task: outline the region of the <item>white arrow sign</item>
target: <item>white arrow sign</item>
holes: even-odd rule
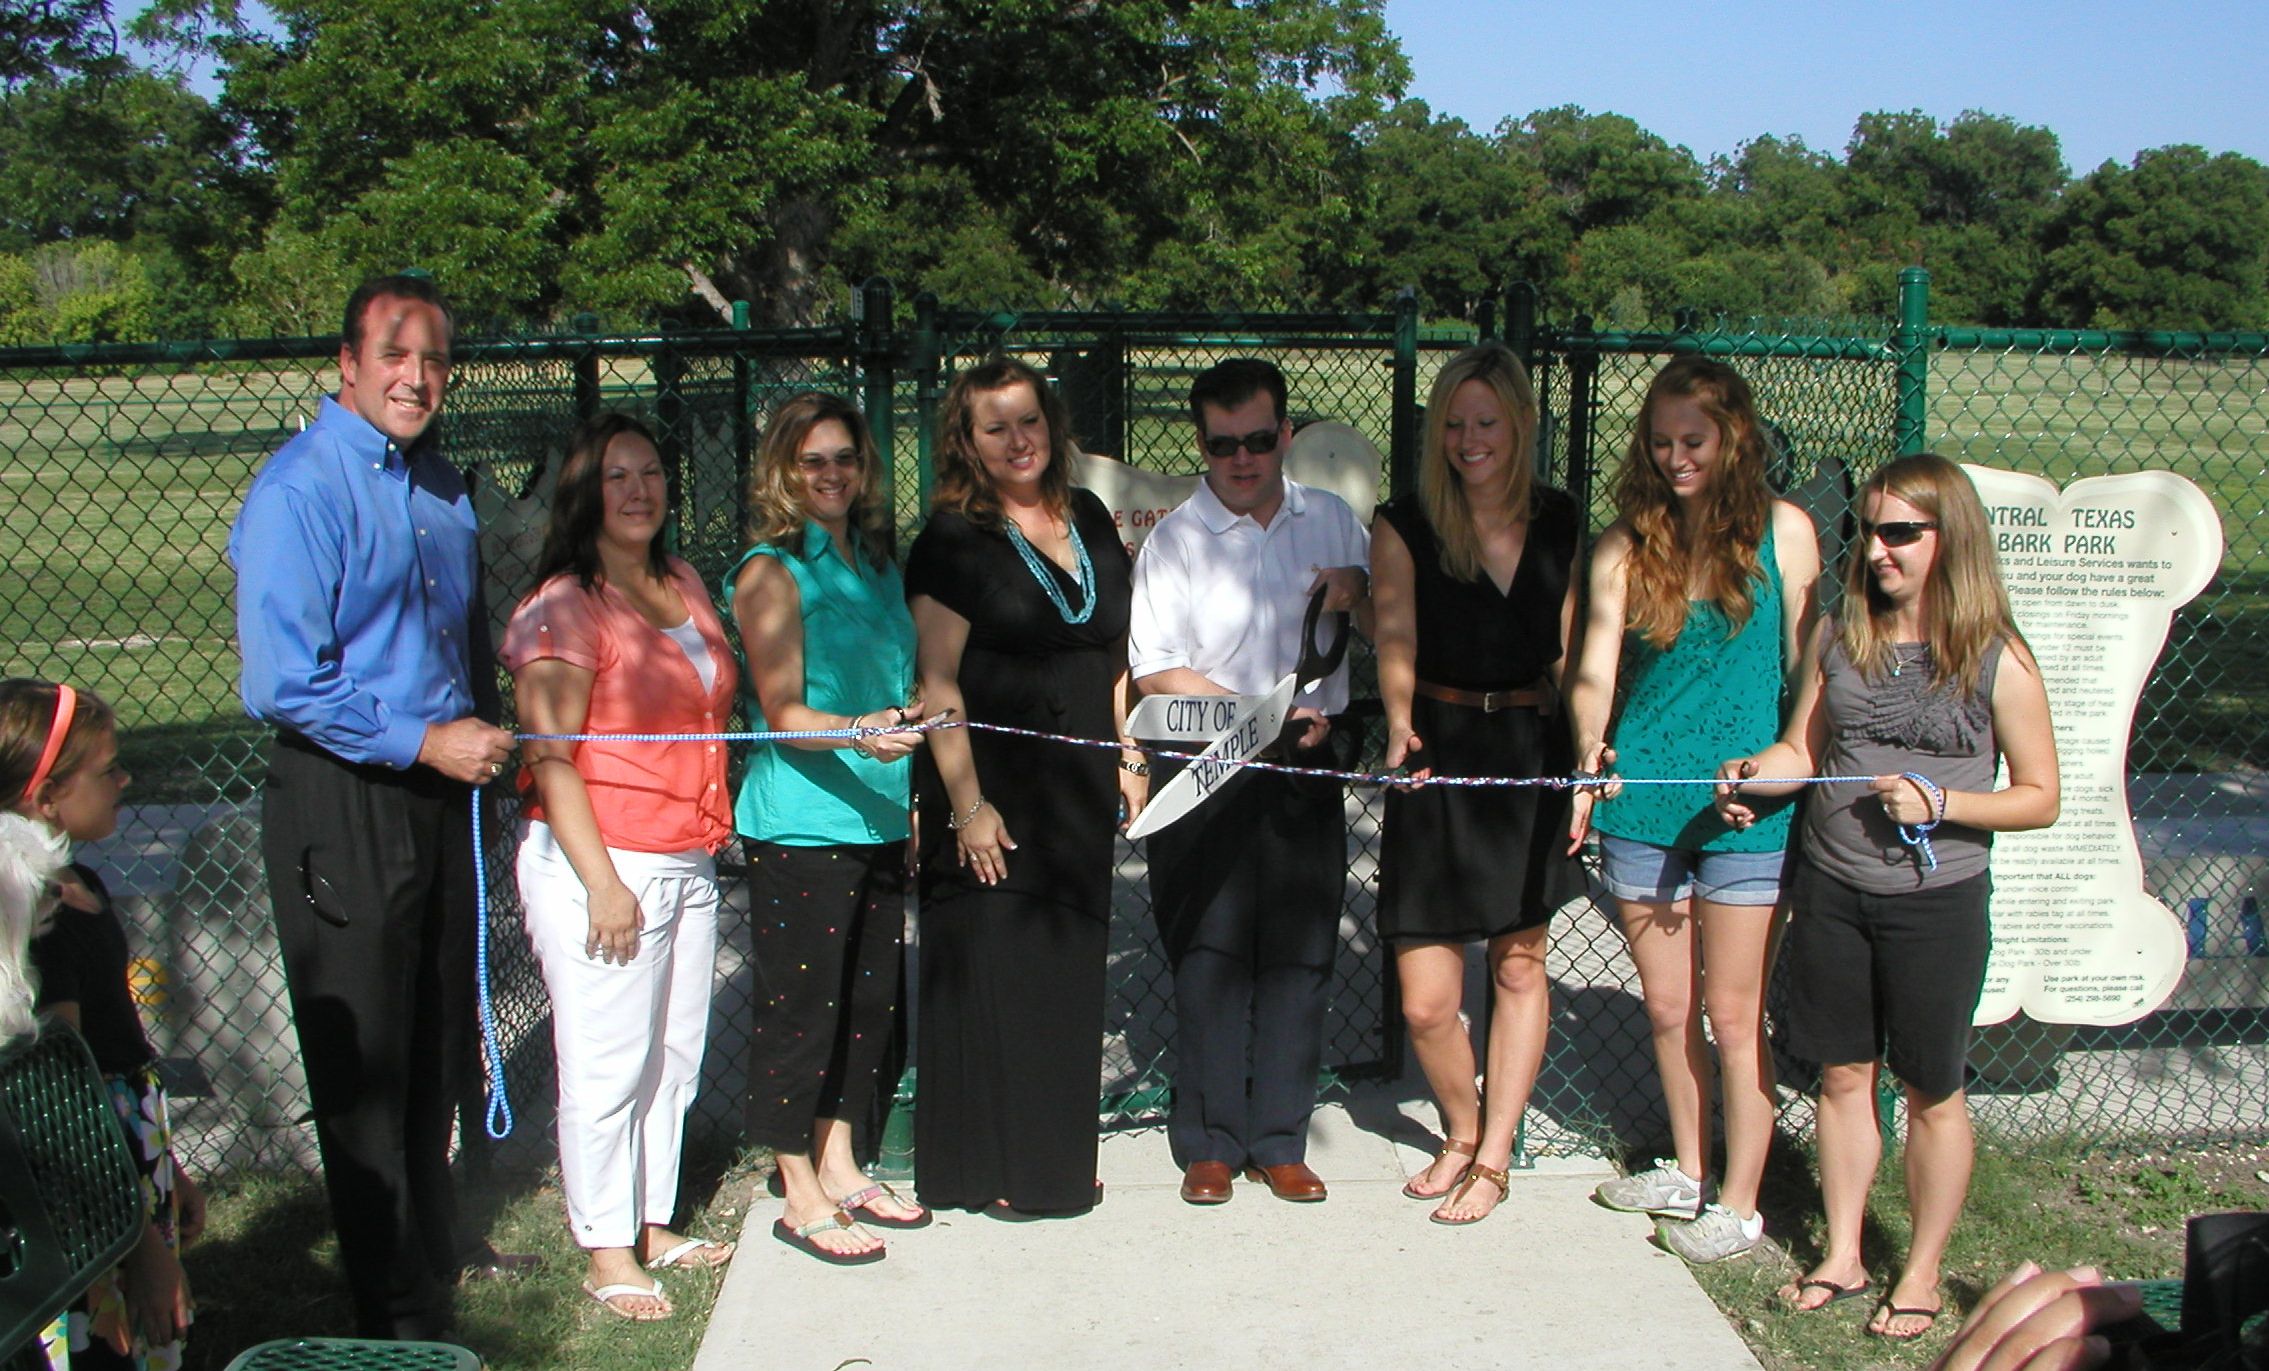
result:
[[[1138,740],[1190,743],[1209,743],[1232,727],[1238,708],[1259,702],[1263,696],[1222,695],[1152,695],[1141,698],[1128,718],[1128,732]]]
[[[1189,698],[1234,700],[1235,707],[1228,724],[1185,768],[1153,797],[1126,832],[1129,839],[1143,838],[1187,814],[1228,781],[1239,770],[1238,763],[1252,759],[1278,738],[1299,683],[1296,673],[1288,673],[1263,697],[1185,697]]]

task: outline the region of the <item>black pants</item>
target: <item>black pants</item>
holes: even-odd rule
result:
[[[301,740],[286,738],[273,751],[264,799],[263,854],[340,1251],[363,1337],[432,1338],[446,1331],[459,1260],[448,1152],[454,1111],[478,1059],[474,1027],[474,894],[468,788],[421,767],[404,772],[346,762]]]
[[[903,974],[902,954],[906,884],[906,843],[796,847],[746,840],[751,898],[752,951],[759,981],[751,1035],[747,1129],[750,1140],[777,1151],[810,1152],[816,1118],[853,1120],[864,1117],[878,1089],[887,1088],[877,1080],[890,1046]]]
[[[1176,1046],[1175,1101],[1167,1132],[1176,1164],[1280,1165],[1304,1160],[1309,1118],[1313,1108],[1346,862],[1343,804],[1337,783],[1244,771],[1194,811],[1147,839],[1154,912],[1175,982]]]

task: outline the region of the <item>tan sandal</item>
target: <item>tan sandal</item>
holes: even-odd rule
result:
[[[1469,1164],[1464,1180],[1442,1205],[1429,1216],[1432,1222],[1446,1226],[1463,1226],[1478,1222],[1487,1217],[1509,1197],[1509,1176],[1506,1170],[1487,1166],[1476,1161]],[[1464,1199],[1477,1182],[1489,1182],[1499,1190],[1499,1197],[1486,1212],[1464,1218],[1444,1218],[1444,1211]]]
[[[1423,1191],[1416,1188],[1416,1177],[1401,1188],[1404,1196],[1416,1200],[1438,1200],[1452,1193],[1466,1177],[1471,1165],[1469,1160],[1467,1167],[1460,1169],[1449,1183],[1439,1190]],[[1429,1171],[1445,1157],[1455,1155],[1472,1158],[1477,1155],[1478,1143],[1451,1138],[1444,1141],[1434,1159],[1427,1166]]]

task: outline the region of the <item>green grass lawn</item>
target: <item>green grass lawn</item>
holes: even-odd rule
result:
[[[2050,1271],[2092,1264],[2113,1280],[2172,1280],[2182,1275],[2185,1219],[2198,1213],[2269,1208],[2269,1150],[2258,1146],[2150,1147],[2116,1150],[2005,1143],[1981,1132],[1973,1188],[1949,1249],[1943,1288],[1949,1312],[1928,1335],[1910,1344],[1892,1344],[1863,1334],[1872,1305],[1855,1299],[1818,1312],[1797,1312],[1783,1306],[1776,1293],[1817,1262],[1825,1236],[1808,1139],[1776,1139],[1761,1199],[1769,1240],[1749,1254],[1695,1270],[1696,1277],[1768,1371],[1858,1371],[1865,1367],[1924,1367],[1942,1350],[1978,1298],[2019,1263],[2031,1259]],[[1909,1234],[1899,1153],[1889,1149],[1870,1198],[1864,1254],[1877,1292],[1889,1288]]]
[[[667,1273],[666,1286],[677,1312],[669,1321],[637,1325],[607,1313],[583,1294],[584,1259],[567,1234],[556,1171],[507,1170],[463,1180],[459,1190],[468,1232],[484,1232],[499,1251],[537,1253],[543,1266],[521,1281],[467,1283],[458,1294],[458,1338],[496,1371],[680,1371],[692,1363],[724,1276],[693,1268]],[[211,1183],[211,1231],[186,1260],[199,1311],[185,1358],[188,1371],[222,1367],[241,1350],[276,1337],[352,1336],[353,1322],[319,1177],[292,1174],[238,1176]],[[730,1156],[688,1156],[684,1231],[728,1239],[737,1236],[765,1153]]]

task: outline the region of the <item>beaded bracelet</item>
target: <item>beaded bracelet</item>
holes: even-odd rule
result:
[[[970,807],[966,813],[957,817],[949,812],[947,821],[949,829],[959,831],[974,821],[980,810],[988,803],[981,794]]]

